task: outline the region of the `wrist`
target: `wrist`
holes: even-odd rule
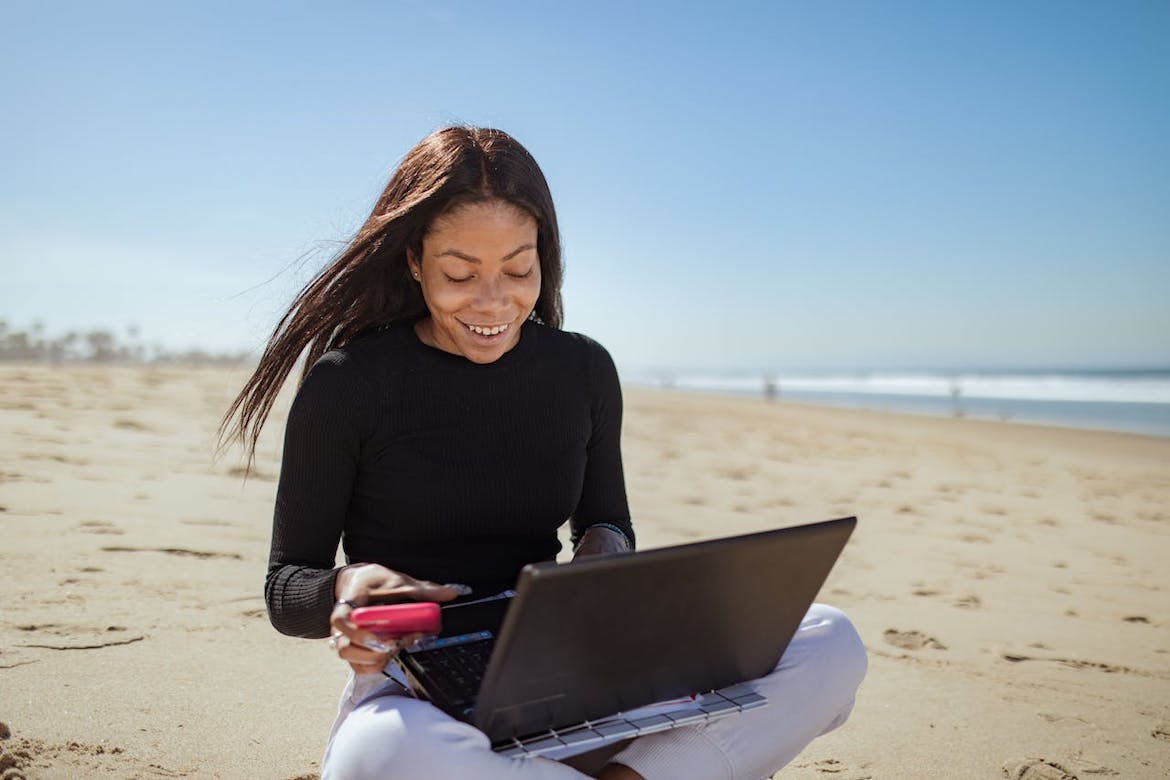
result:
[[[620,529],[608,524],[596,524],[587,528],[582,534],[574,550],[574,559],[597,555],[620,554],[631,552],[632,548],[627,537]]]
[[[365,564],[351,564],[337,569],[334,581],[333,596],[335,602],[340,601],[350,601],[354,599],[354,594],[351,588],[352,582],[356,574],[356,570]]]
[[[618,543],[626,551],[633,551],[633,546],[627,534],[619,527],[610,523],[595,523],[586,528],[582,535],[578,544],[578,547],[585,543],[586,537],[591,534],[597,535],[599,534],[608,540]]]

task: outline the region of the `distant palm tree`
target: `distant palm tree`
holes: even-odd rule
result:
[[[110,331],[100,329],[88,332],[85,337],[91,351],[90,359],[99,362],[108,362],[114,358],[116,353],[114,336]]]

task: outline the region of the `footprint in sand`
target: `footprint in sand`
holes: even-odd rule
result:
[[[26,776],[22,771],[23,765],[18,756],[4,746],[0,744],[0,774],[4,780],[25,780]],[[4,723],[0,721],[0,740],[9,740],[12,736],[10,728]]]
[[[152,430],[151,427],[135,419],[129,418],[120,418],[114,421],[114,427],[120,429],[147,432]]]
[[[1008,761],[1003,767],[1004,777],[1010,780],[1078,780],[1077,776],[1058,763],[1042,759],[1035,759],[1031,758]]]
[[[183,524],[195,526],[222,527],[229,527],[234,524],[224,520],[212,519],[184,519],[179,521]]]
[[[181,548],[166,548],[162,547],[156,548],[119,546],[105,546],[100,549],[105,552],[154,552],[183,557],[192,557],[202,559],[227,559],[240,560],[244,557],[238,553],[204,551]]]
[[[946,650],[947,646],[937,639],[915,630],[909,631],[902,631],[890,628],[883,633],[883,638],[887,643],[899,648],[907,650],[935,649]]]
[[[942,591],[937,589],[926,587],[918,587],[912,591],[912,595],[923,597],[931,597],[941,595]]]
[[[79,525],[80,530],[84,533],[103,535],[121,535],[125,532],[114,525],[114,524],[107,521],[96,520],[94,521],[84,521]]]
[[[257,468],[250,470],[243,466],[235,466],[227,470],[227,475],[234,478],[245,479],[252,479],[264,482],[274,482],[276,479],[276,475]]]
[[[1170,723],[1163,723],[1154,728],[1151,732],[1152,737],[1165,741],[1170,741]]]
[[[99,744],[89,744],[73,741],[58,743],[52,743],[25,737],[15,739],[9,746],[0,747],[0,776],[5,780],[26,780],[25,768],[32,772],[32,767],[45,764],[70,766],[69,776],[124,776],[179,777],[188,773],[175,771],[155,764],[145,766],[128,757],[122,747]]]
[[[845,768],[843,763],[836,759],[830,758],[815,762],[812,766],[820,773],[836,774],[842,772]]]

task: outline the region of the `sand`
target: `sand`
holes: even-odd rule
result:
[[[814,743],[777,777],[852,780],[863,778],[1170,778],[1170,439],[810,407],[629,388],[624,439],[629,495],[643,548],[856,513],[859,528],[820,596],[852,616],[870,652],[870,669],[849,724]],[[0,627],[0,772],[33,777],[313,777],[346,671],[322,642],[282,638],[263,616],[262,588],[285,398],[279,406],[258,452],[258,473],[244,482],[236,455],[213,461],[215,423],[244,374],[212,368],[2,366],[0,375],[0,560],[4,593]]]

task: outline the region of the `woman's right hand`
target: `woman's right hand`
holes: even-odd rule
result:
[[[347,662],[356,674],[368,674],[382,672],[389,661],[401,648],[408,647],[423,635],[417,634],[391,639],[380,639],[373,634],[356,626],[350,618],[354,605],[361,606],[378,603],[392,603],[410,601],[444,602],[469,593],[470,589],[463,585],[443,585],[423,580],[419,580],[377,564],[361,564],[342,569],[338,574],[334,587],[336,602],[331,615],[332,640],[340,657]]]

